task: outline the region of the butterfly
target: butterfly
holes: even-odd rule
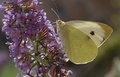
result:
[[[71,62],[75,63],[76,64],[85,64],[94,60],[98,53],[98,49],[108,38],[111,34],[113,30],[112,28],[107,25],[103,23],[98,22],[86,21],[76,20],[65,22],[61,20],[57,20],[56,23],[58,31],[59,36],[61,40],[62,44],[64,48],[65,53]]]

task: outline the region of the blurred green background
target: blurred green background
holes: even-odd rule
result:
[[[73,75],[69,77],[120,77],[120,0],[53,0],[42,0],[44,3],[38,8],[43,9],[47,12],[48,19],[54,22],[58,19],[57,17],[51,9],[52,8],[57,12],[61,19],[61,20],[65,21],[74,20],[83,20],[96,21],[108,24],[110,26],[113,28],[113,32],[111,36],[99,49],[99,53],[95,60],[87,64],[81,65],[76,65],[70,62],[66,63],[65,66],[66,69],[70,69],[73,71]],[[0,77],[15,77],[17,74],[18,70],[16,69],[14,64],[11,58],[9,58],[9,54],[8,47],[9,46],[5,45],[6,40],[5,35],[4,33],[0,31],[0,59],[3,59],[1,60],[0,61]],[[3,15],[4,14],[0,13],[0,19],[1,21],[3,17]],[[2,21],[0,23],[0,29],[2,26]],[[1,3],[4,2],[1,0],[0,4]]]

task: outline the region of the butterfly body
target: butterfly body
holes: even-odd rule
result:
[[[96,22],[84,21],[77,20],[73,21],[64,22],[60,20],[59,20],[56,22],[58,27],[58,32],[65,52],[70,61],[71,61],[76,64],[84,64],[89,62],[93,60],[97,55],[98,51],[98,47],[100,47],[110,35],[112,31],[112,28],[111,28],[105,24]]]

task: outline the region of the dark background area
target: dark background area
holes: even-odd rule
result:
[[[76,20],[84,20],[95,21],[105,23],[112,27],[113,28],[113,32],[110,38],[99,48],[99,52],[98,55],[95,60],[87,64],[81,65],[76,65],[70,62],[66,63],[65,66],[66,69],[70,69],[73,71],[73,75],[69,77],[120,77],[120,35],[119,37],[120,29],[120,0],[53,0],[43,0],[43,5],[40,5],[40,9],[45,9],[43,10],[47,13],[48,19],[54,22],[58,19],[54,12],[50,9],[52,8],[57,12],[61,20],[65,21]],[[11,58],[9,58],[9,54],[8,47],[5,43],[6,41],[5,34],[0,30],[0,58],[4,58],[1,60],[0,61],[0,77],[15,77],[18,71],[17,70],[14,66],[13,62]],[[3,15],[4,14],[0,13],[0,19],[1,21],[3,17]],[[2,27],[2,21],[0,23],[0,28]],[[0,4],[1,3],[4,2],[1,0]]]

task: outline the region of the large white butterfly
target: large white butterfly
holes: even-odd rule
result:
[[[113,31],[112,28],[105,24],[97,22],[86,21],[76,20],[72,21],[64,22],[60,20],[57,20],[56,23],[58,28],[58,32],[64,48],[64,50],[66,54],[70,61],[76,64],[84,64],[89,62],[93,60],[96,56],[98,52],[98,47],[99,47],[105,42],[112,32]]]

